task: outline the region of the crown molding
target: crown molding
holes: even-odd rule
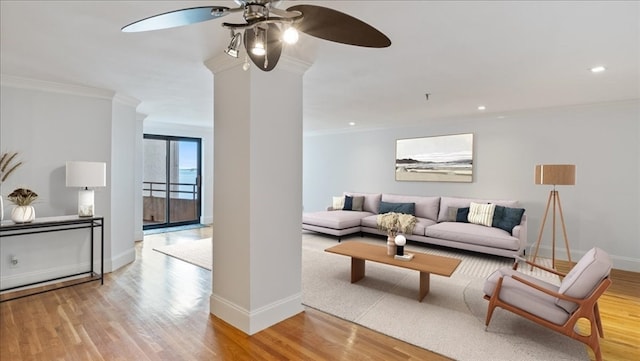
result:
[[[284,70],[302,75],[310,68],[313,63],[304,60],[300,58],[295,57],[283,54],[282,54],[278,63],[277,67]]]
[[[245,61],[239,58],[234,58],[223,53],[215,57],[209,59],[204,62],[204,64],[214,75],[221,72],[237,67],[240,67]]]
[[[0,85],[15,88],[41,91],[55,93],[65,94],[111,100],[115,95],[114,91],[84,86],[67,84],[28,78],[4,74],[0,75]]]
[[[116,102],[135,108],[142,102],[136,98],[126,95],[116,93],[113,98],[113,101]]]

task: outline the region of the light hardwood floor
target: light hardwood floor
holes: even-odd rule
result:
[[[137,257],[135,262],[107,275],[104,286],[94,282],[0,303],[0,360],[279,360],[450,360],[445,357],[380,334],[315,310],[310,309],[252,336],[248,336],[209,314],[209,297],[211,289],[211,272],[153,251],[154,246],[183,242],[210,236],[210,227],[192,230],[151,235],[136,245]],[[628,272],[614,272],[614,284],[601,300],[600,306],[606,338],[601,340],[605,360],[640,360],[640,275]]]

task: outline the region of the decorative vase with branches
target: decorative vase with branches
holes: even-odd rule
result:
[[[408,214],[390,212],[377,215],[377,227],[378,229],[387,233],[387,254],[391,256],[395,255],[395,238],[398,233],[408,234],[412,234],[413,230],[417,221],[415,216]]]
[[[2,185],[8,178],[23,162],[17,160],[18,152],[5,152],[0,155],[0,221],[4,219],[4,207],[2,195]]]

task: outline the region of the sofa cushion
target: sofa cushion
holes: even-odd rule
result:
[[[525,210],[521,208],[513,208],[496,205],[495,208],[492,226],[499,228],[511,233],[514,227],[520,224]]]
[[[453,222],[454,222],[457,220],[457,216],[458,210],[460,208],[454,207],[448,207],[448,216],[446,221]]]
[[[487,227],[480,225],[470,223],[452,222],[441,222],[426,228],[425,235],[429,237],[448,240],[457,242],[480,245],[490,247],[517,251],[520,246],[520,240],[509,233],[501,229],[492,227]]]
[[[505,207],[518,208],[518,201],[506,200],[498,200],[480,199],[468,198],[446,197],[440,197],[440,209],[438,215],[437,222],[443,222],[447,221],[448,215],[448,207],[455,207],[460,208],[469,207],[471,202],[480,203],[491,203]]]
[[[554,297],[532,288],[512,278],[514,274],[532,283],[558,293],[558,286],[516,271],[508,267],[504,267],[497,270],[488,277],[484,285],[483,291],[486,295],[491,296],[496,288],[498,280],[502,277],[504,278],[499,297],[504,302],[514,305],[528,312],[545,319],[555,324],[564,324],[570,315],[563,309],[555,305],[554,301]]]
[[[414,196],[387,194],[382,194],[382,201],[394,203],[415,203],[415,216],[417,217],[430,219],[435,221],[437,219],[440,201],[440,197]]]
[[[334,229],[342,229],[360,226],[360,220],[364,217],[371,215],[372,213],[368,212],[350,211],[337,210],[335,211],[325,211],[304,213],[302,219],[302,224],[307,224]]]
[[[491,203],[486,204],[480,203],[471,202],[468,217],[469,223],[483,225],[488,227],[492,227],[493,218],[496,205]]]
[[[342,210],[344,206],[345,201],[345,197],[343,196],[334,196],[332,199],[332,209],[335,210]]]
[[[377,229],[377,215],[378,214],[374,215],[367,216],[361,219],[360,223],[362,227]]]
[[[355,196],[364,196],[363,209],[361,209],[365,212],[378,213],[379,205],[382,195],[381,193],[365,193],[345,192],[344,195]]]
[[[380,214],[389,213],[391,212],[415,215],[415,203],[394,203],[382,201],[381,200],[378,212]]]
[[[585,254],[563,279],[558,292],[572,297],[582,299],[588,297],[595,289],[601,281],[609,275],[612,265],[609,255],[600,248],[594,247]],[[557,299],[556,304],[570,313],[574,311],[578,306],[574,303],[564,300]]]
[[[363,211],[364,196],[350,196],[346,195],[345,197],[344,195],[345,201],[343,209],[343,210],[362,211]]]
[[[455,222],[469,223],[468,219],[468,215],[470,208],[471,207],[465,207],[463,208],[457,208],[457,212]]]

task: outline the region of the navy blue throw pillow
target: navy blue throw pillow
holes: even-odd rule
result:
[[[393,212],[406,214],[415,215],[415,203],[394,203],[381,201],[380,204],[378,213],[380,214]]]
[[[468,219],[468,215],[470,208],[471,207],[466,207],[462,208],[458,208],[457,212],[456,221],[457,222],[469,223]]]
[[[520,208],[513,208],[496,205],[493,218],[492,225],[494,227],[502,229],[510,233],[512,232],[513,228],[521,223],[521,220],[525,210]]]
[[[343,210],[352,210],[353,206],[353,197],[351,196],[345,196],[345,200],[343,208]]]

